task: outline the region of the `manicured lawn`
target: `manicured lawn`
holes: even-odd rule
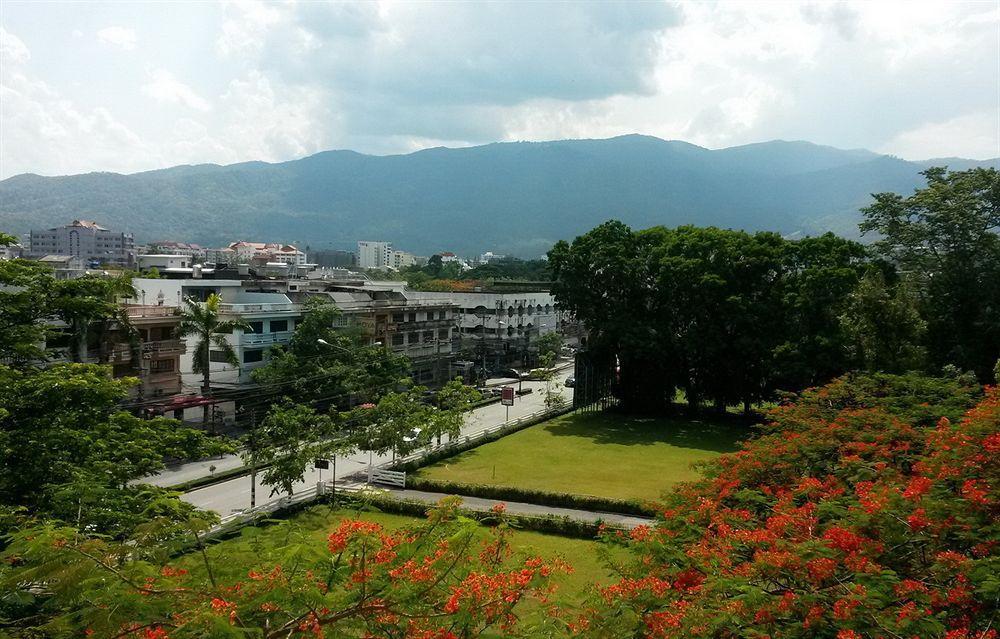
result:
[[[696,479],[699,473],[690,465],[737,449],[738,440],[749,433],[748,428],[701,419],[672,418],[654,419],[631,418],[611,413],[585,413],[568,415],[535,426],[419,470],[419,476],[439,480],[473,484],[490,484],[616,498],[647,500],[656,499],[678,482]]]
[[[376,512],[361,512],[350,510],[335,510],[327,506],[315,506],[290,519],[270,525],[243,528],[239,536],[209,546],[207,552],[217,576],[239,578],[245,576],[250,566],[258,569],[269,562],[288,565],[297,552],[311,556],[326,553],[326,537],[344,517],[359,518],[380,523],[388,529],[419,525],[421,518]],[[516,550],[539,555],[547,559],[560,558],[574,567],[572,574],[556,576],[560,591],[570,601],[580,601],[595,584],[610,584],[612,577],[598,556],[599,542],[526,531],[515,531],[512,540]],[[192,552],[181,560],[181,565],[193,571],[203,571],[200,555]]]

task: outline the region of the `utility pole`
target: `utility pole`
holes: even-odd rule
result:
[[[250,508],[253,509],[256,504],[256,473],[257,469],[256,464],[256,447],[257,427],[256,420],[257,408],[251,408],[251,428],[250,437],[251,459],[251,471],[250,475],[251,479]]]

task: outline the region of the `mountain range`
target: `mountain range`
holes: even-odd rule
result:
[[[859,212],[874,192],[891,191],[908,194],[924,182],[919,172],[930,166],[946,165],[955,170],[987,165],[1000,168],[1000,158],[982,161],[950,158],[913,162],[864,150],[845,150],[798,141],[773,141],[715,150],[636,134],[607,139],[501,143],[461,148],[431,148],[404,155],[376,156],[343,150],[323,152],[291,162],[187,165],[126,175],[106,172],[53,177],[25,173],[0,181],[0,229],[18,234],[79,219],[92,219],[106,227],[135,233],[137,242],[168,239],[216,246],[239,240],[295,242],[313,248],[350,248],[356,240],[388,240],[401,249],[425,255],[444,250],[470,255],[487,250],[524,256],[539,256],[558,239],[569,239],[612,217],[636,227],[690,224],[777,231],[788,236],[834,232],[856,238]]]

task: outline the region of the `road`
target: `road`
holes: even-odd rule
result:
[[[194,490],[182,495],[183,499],[200,508],[214,511],[224,516],[250,507],[250,477],[243,476]],[[169,486],[208,475],[208,467],[214,465],[217,472],[243,465],[238,456],[232,455],[220,459],[204,460],[173,467],[145,481],[154,485]],[[507,407],[496,403],[473,410],[468,416],[462,430],[463,436],[501,425],[507,420]],[[536,412],[544,408],[544,382],[525,382],[522,387],[533,389],[532,393],[518,398],[509,410],[509,419],[513,420]],[[339,482],[363,481],[369,465],[369,453],[358,453],[350,456],[336,458],[336,477]],[[296,485],[295,489],[314,486],[318,481],[331,479],[332,469],[326,471],[311,469],[306,472],[304,481]],[[572,374],[569,369],[557,373],[554,383],[558,384],[566,401],[571,403],[573,389],[564,387],[565,378]],[[256,501],[258,505],[270,500],[271,487],[257,485]],[[371,462],[376,464],[391,461],[391,455],[372,457]]]

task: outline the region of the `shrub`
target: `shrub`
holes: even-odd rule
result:
[[[976,406],[967,408],[976,391],[955,380],[929,380],[912,377],[844,378],[804,394],[797,402],[774,410],[769,433],[706,465],[706,479],[682,487],[666,500],[657,526],[607,536],[631,548],[637,557],[619,582],[603,590],[600,612],[587,621],[596,636],[712,637],[946,637],[950,639],[992,637],[1000,596],[1000,502],[996,488],[1000,485],[1000,392],[991,388]],[[953,416],[929,423],[931,412]]]
[[[481,484],[466,484],[412,476],[407,478],[407,487],[414,490],[516,502],[520,502],[566,508],[652,517],[657,513],[654,507],[635,500],[627,500],[547,491],[516,487]]]

